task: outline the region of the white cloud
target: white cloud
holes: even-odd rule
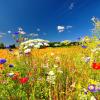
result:
[[[65,30],[69,31],[70,28],[71,30],[72,26],[70,25],[65,26],[61,25],[63,26],[58,26],[57,29],[59,33],[60,31],[60,33],[65,31]]]
[[[9,29],[8,33],[10,34],[11,32]]]
[[[39,36],[39,34],[33,33],[31,33],[30,36],[37,37]]]
[[[24,30],[20,27],[19,26],[18,31],[22,31]]]
[[[58,33],[59,32],[64,32],[65,28],[64,26],[57,26]]]
[[[40,28],[37,28],[38,33],[40,30]]]
[[[74,7],[74,2],[72,2],[69,7],[69,10],[72,10]]]
[[[72,26],[71,25],[67,25],[66,28],[68,30],[72,28]]]

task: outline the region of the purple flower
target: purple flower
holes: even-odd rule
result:
[[[15,66],[12,64],[10,64],[9,67],[12,68]]]
[[[0,58],[0,64],[2,64],[6,63],[6,59],[4,59]]]
[[[97,92],[96,87],[96,85],[92,84],[91,83],[88,87],[88,90],[91,92]]]
[[[86,48],[88,47],[83,45],[82,48]]]
[[[14,32],[15,35],[19,34],[19,32]]]

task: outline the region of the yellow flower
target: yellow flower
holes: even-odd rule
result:
[[[76,87],[77,89],[81,89],[81,84],[79,82]]]
[[[91,84],[97,84],[98,82],[92,79],[89,79],[88,83],[89,82]]]

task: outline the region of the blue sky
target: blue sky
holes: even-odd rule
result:
[[[65,40],[65,39],[74,41],[75,40],[79,37],[81,36],[82,37],[86,35],[91,36],[91,30],[93,27],[91,20],[92,17],[94,16],[98,18],[100,18],[100,0],[0,0],[0,34],[5,33],[5,35],[3,35],[3,38],[0,38],[0,41],[2,41],[6,44],[13,44],[14,42],[12,38],[11,37],[11,32],[9,35],[8,31],[14,32],[17,31],[18,27],[22,27],[27,34],[28,35],[31,33],[38,34],[38,37],[44,39],[46,39],[50,41],[60,41]],[[59,32],[59,30],[57,30],[57,26],[62,26],[65,28],[63,32]],[[36,38],[35,36],[34,38]]]

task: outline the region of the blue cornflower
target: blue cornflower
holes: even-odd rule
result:
[[[82,48],[86,48],[88,47],[83,45]]]
[[[92,84],[91,83],[88,87],[88,90],[91,92],[97,92],[96,89],[96,85]]]
[[[12,68],[15,66],[12,64],[10,64],[9,67]]]
[[[4,59],[0,58],[0,64],[2,64],[6,63],[6,59]]]
[[[19,32],[14,32],[15,35],[19,34]]]

